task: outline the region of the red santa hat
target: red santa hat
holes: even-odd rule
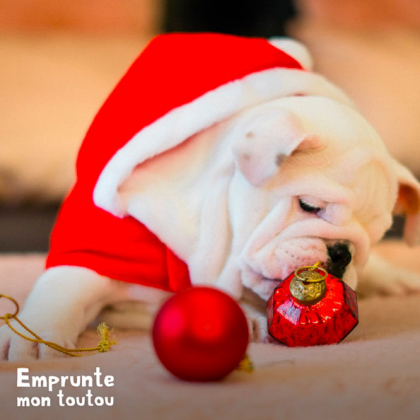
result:
[[[47,263],[48,267],[59,265],[77,265],[90,268],[106,276],[127,281],[144,282],[144,270],[148,271],[150,277],[156,277],[160,259],[156,255],[170,254],[151,232],[140,232],[139,223],[128,217],[117,224],[116,220],[125,216],[118,194],[118,188],[137,165],[178,145],[193,135],[249,107],[286,96],[301,95],[322,95],[344,102],[349,102],[344,94],[319,76],[305,70],[310,64],[309,56],[304,48],[294,41],[283,39],[271,40],[216,34],[170,34],[155,37],[136,60],[106,101],[93,121],[80,150],[77,163],[77,180],[76,185],[64,204],[52,236],[51,250]],[[136,265],[122,270],[117,261],[134,261]],[[155,243],[156,253],[145,252],[146,243]],[[168,268],[177,258],[166,258]],[[147,266],[147,261],[156,261],[155,265]],[[144,268],[137,266],[143,257]]]
[[[284,96],[313,94],[338,93],[330,85],[314,82],[307,72],[302,72],[310,60],[305,48],[295,41],[278,39],[271,42],[264,39],[247,38],[217,34],[173,34],[157,37],[152,41],[136,61],[105,104],[92,127],[98,138],[111,139],[97,148],[97,139],[93,139],[97,163],[101,168],[94,192],[94,201],[100,207],[120,217],[124,215],[116,193],[118,187],[137,165],[154,156],[176,146],[194,134],[248,107]],[[292,51],[295,58],[287,54],[287,50]]]

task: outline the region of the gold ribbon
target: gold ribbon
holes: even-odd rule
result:
[[[112,345],[118,344],[114,336],[111,336],[113,330],[110,331],[108,326],[104,323],[98,324],[97,330],[101,338],[101,339],[97,347],[89,348],[68,349],[50,341],[45,341],[18,319],[17,315],[19,312],[19,305],[17,301],[8,295],[0,294],[0,298],[5,298],[13,302],[16,306],[16,310],[14,314],[7,313],[3,316],[0,316],[0,319],[4,319],[8,327],[19,336],[31,342],[43,344],[57,351],[73,357],[80,357],[84,356],[86,352],[108,352]],[[10,323],[10,319],[14,319],[18,323],[35,338],[32,338],[25,335],[16,330]]]

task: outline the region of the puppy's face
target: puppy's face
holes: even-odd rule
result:
[[[234,244],[243,283],[263,298],[268,298],[279,282],[299,267],[311,265],[318,261],[332,274],[342,279],[352,287],[356,286],[358,274],[366,262],[371,245],[379,240],[392,223],[392,214],[398,191],[398,181],[394,163],[376,133],[353,109],[326,99],[311,97],[296,97],[279,100],[244,113],[234,130],[234,150],[236,167],[229,198]]]
[[[320,261],[328,271],[355,288],[358,274],[366,262],[371,245],[378,241],[391,224],[394,206],[399,200],[411,215],[407,228],[407,238],[413,240],[420,214],[419,186],[411,175],[391,158],[377,134],[354,109],[329,99],[303,96],[281,99],[249,109],[192,137],[179,146],[153,158],[138,166],[120,189],[120,197],[128,213],[143,223],[188,264],[192,283],[215,283],[239,298],[243,284],[264,299],[268,298],[278,283],[296,269]]]

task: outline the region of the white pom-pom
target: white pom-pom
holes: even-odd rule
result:
[[[270,44],[289,55],[300,63],[304,69],[308,70],[312,70],[313,66],[313,62],[312,57],[307,48],[301,43],[297,41],[290,38],[284,37],[275,37],[268,40]]]

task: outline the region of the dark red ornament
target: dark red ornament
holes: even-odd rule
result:
[[[181,379],[191,381],[213,381],[222,379],[238,367],[245,354],[249,339],[248,323],[242,310],[236,301],[224,292],[214,288],[199,286],[190,288],[178,293],[165,302],[157,314],[153,327],[153,343],[157,356],[166,369],[174,375]]]
[[[347,284],[318,267],[318,263],[311,267],[303,267],[297,270],[285,279],[274,291],[267,304],[268,331],[273,338],[290,347],[332,344],[342,341],[358,324],[358,311],[356,294]]]

